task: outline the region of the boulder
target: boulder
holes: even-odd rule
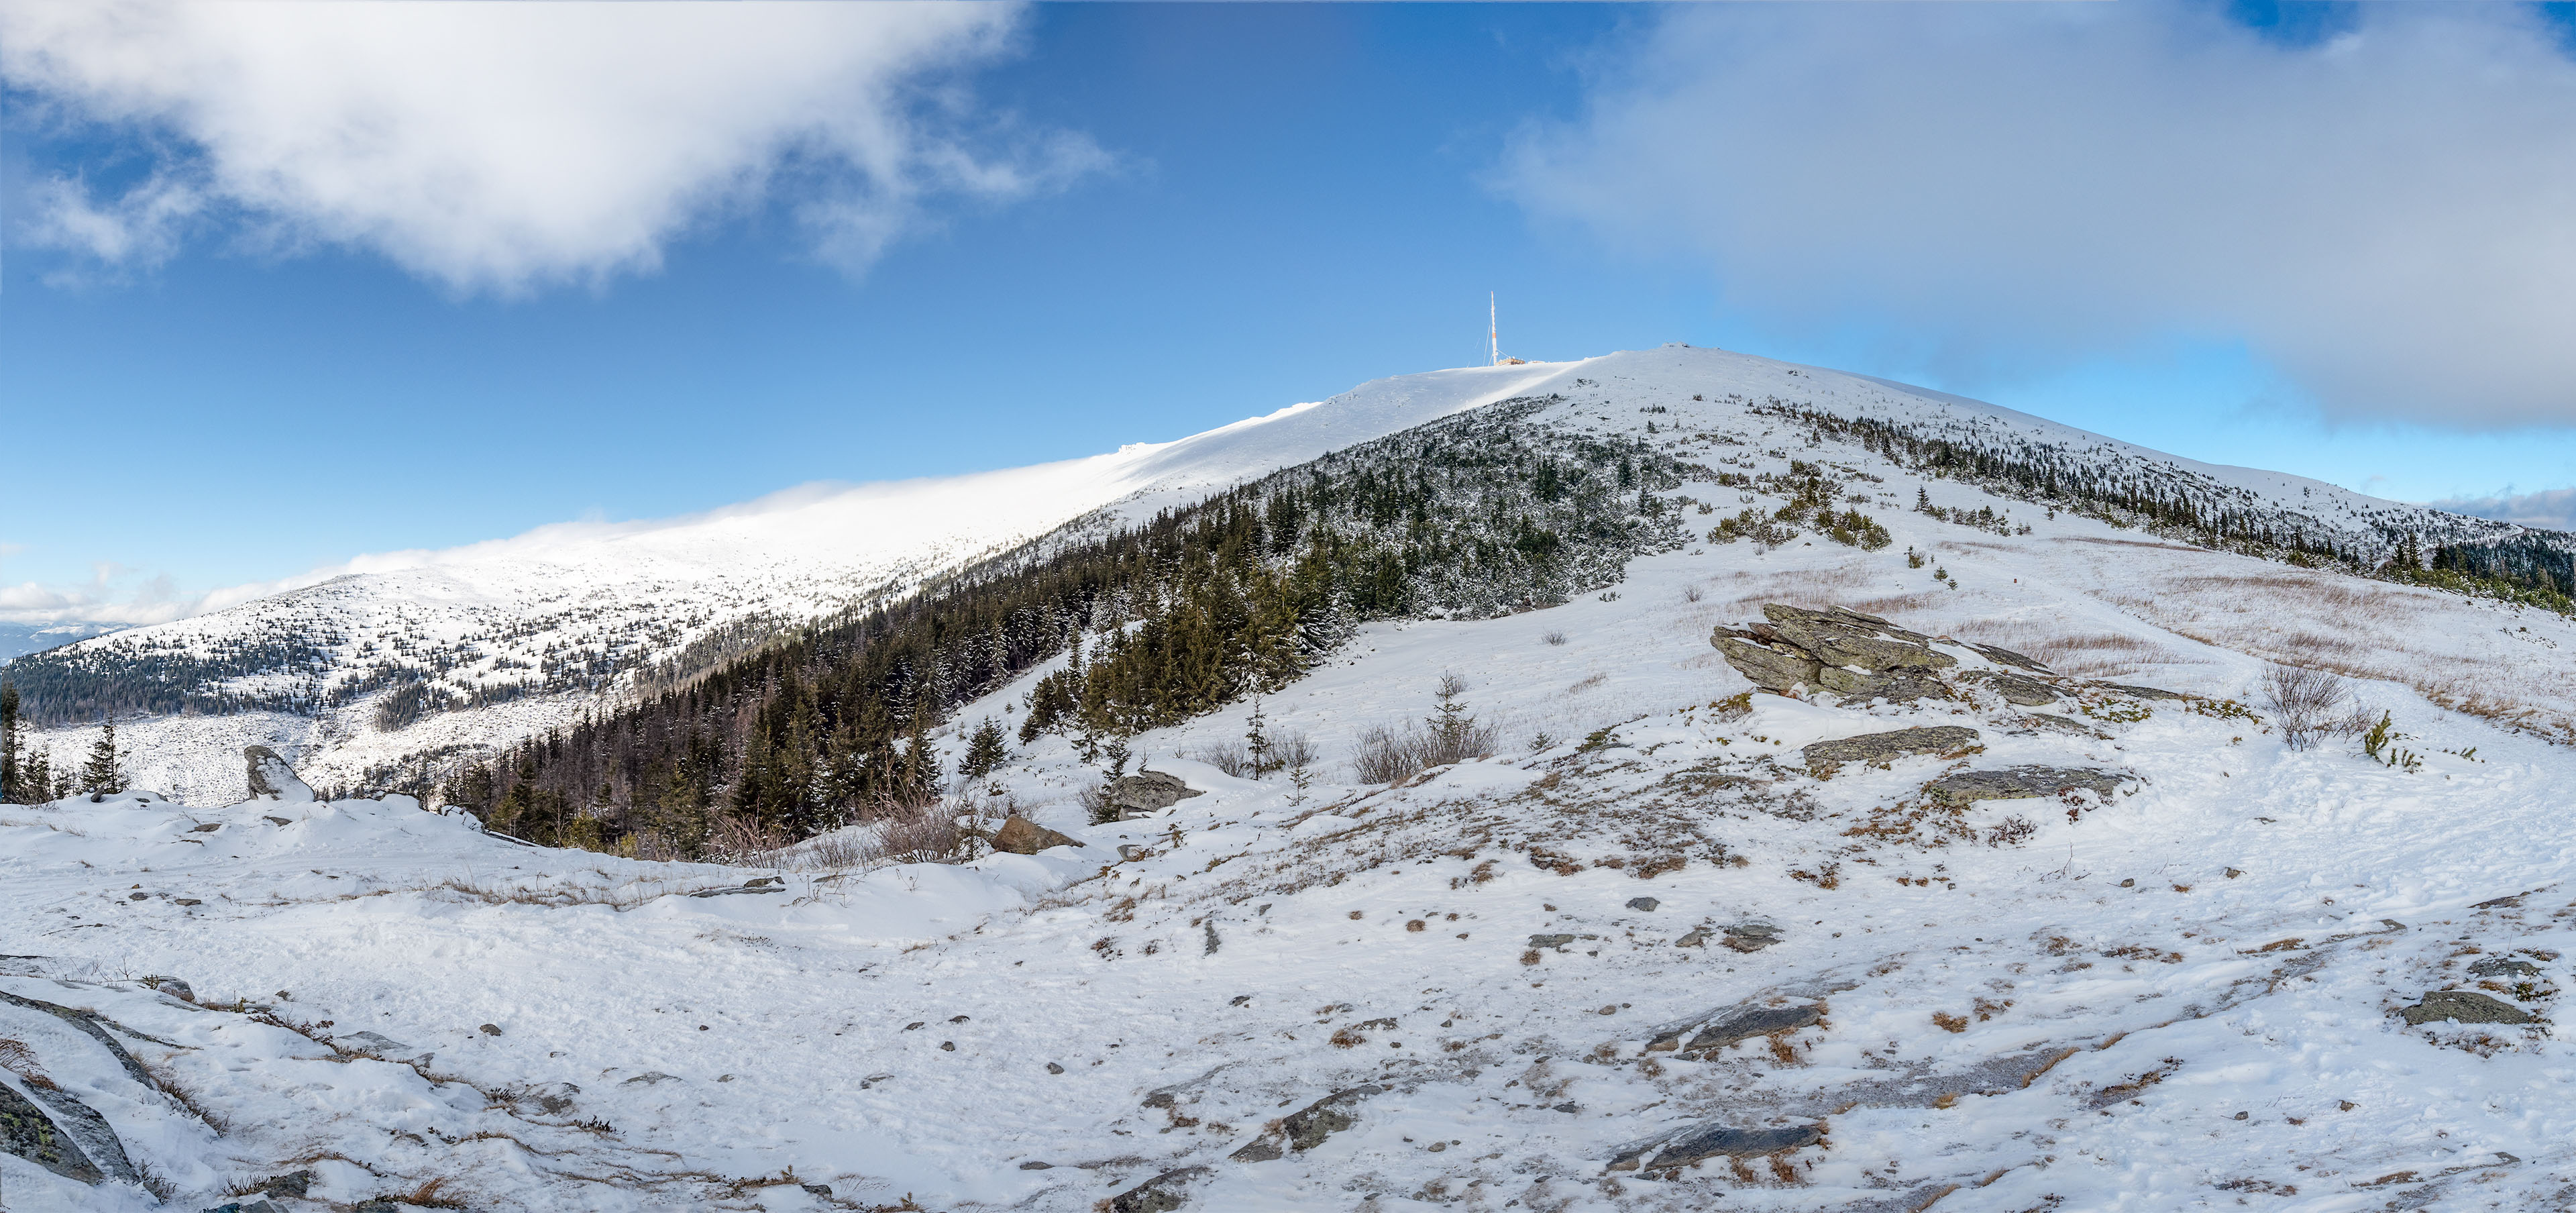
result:
[[[1947,753],[1975,742],[1979,735],[1976,730],[1961,726],[1914,727],[1910,728],[1822,741],[1804,747],[1801,752],[1810,771],[1826,778],[1845,763],[1885,763],[1902,756]]]
[[[1721,627],[1712,634],[1711,642],[1731,665],[1757,686],[1782,694],[1792,694],[1801,684],[1814,685],[1821,665],[1815,658],[1786,644],[1773,644],[1751,638],[1749,634]]]
[[[2533,1016],[2508,1004],[2484,994],[2466,990],[2445,990],[2426,993],[2417,1005],[2401,1008],[2399,1012],[2410,1026],[2451,1021],[2466,1023],[2522,1024],[2533,1022]]]
[[[251,745],[243,750],[246,766],[246,780],[250,799],[268,799],[291,802],[308,802],[315,799],[313,791],[272,748],[262,745]]]
[[[2014,705],[2029,707],[2052,705],[2061,697],[2061,693],[2050,684],[2034,678],[2000,671],[1978,670],[1961,675],[1963,680],[1986,686]]]
[[[2002,770],[1962,772],[1935,780],[1925,786],[1926,793],[1936,800],[1955,805],[1965,805],[1976,801],[2048,797],[2079,789],[2090,790],[2107,797],[2131,777],[2119,773],[2092,769],[2021,766]]]
[[[1758,951],[1780,941],[1780,932],[1776,926],[1766,923],[1753,922],[1726,926],[1722,931],[1724,944],[1732,950],[1749,953]]]
[[[1107,799],[1110,806],[1118,810],[1120,820],[1126,820],[1170,808],[1182,799],[1204,795],[1203,791],[1190,788],[1177,776],[1164,772],[1145,771],[1113,781],[1108,788]]]
[[[1818,684],[1841,695],[1845,704],[1859,703],[1881,698],[1893,702],[1910,702],[1924,698],[1947,698],[1948,690],[1938,679],[1918,670],[1906,669],[1888,673],[1854,671],[1834,666],[1821,666],[1817,678]]]
[[[186,981],[175,977],[163,975],[142,977],[140,984],[183,1001],[192,1003],[196,1001],[192,988]]]
[[[1039,825],[1013,813],[1008,817],[992,838],[992,847],[996,851],[1022,855],[1033,855],[1045,849],[1060,846],[1082,847],[1084,844],[1066,835]]]
[[[302,1199],[307,1197],[311,1186],[319,1178],[313,1170],[303,1169],[263,1180],[254,1190],[257,1194]]]
[[[1659,899],[1648,896],[1640,896],[1628,900],[1625,904],[1626,908],[1646,912],[1653,912],[1659,908],[1660,903]]]
[[[1934,669],[1957,665],[1956,657],[1929,648],[1929,637],[1896,627],[1885,620],[1839,607],[1818,611],[1767,603],[1762,610],[1777,638],[1811,654],[1826,664],[1876,670],[1915,667]]]

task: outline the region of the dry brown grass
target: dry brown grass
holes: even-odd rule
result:
[[[0,1068],[16,1075],[30,1086],[48,1090],[57,1089],[56,1084],[47,1076],[30,1047],[16,1039],[0,1038]]]
[[[1764,603],[1782,603],[1809,609],[1822,609],[1847,603],[1853,592],[1875,583],[1877,578],[1867,564],[1856,561],[1822,570],[1773,573],[1738,572],[1713,581],[1719,597],[1715,614],[1730,618],[1757,611]]]

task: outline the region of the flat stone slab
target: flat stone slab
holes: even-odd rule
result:
[[[1813,1145],[1823,1137],[1821,1124],[1766,1128],[1744,1128],[1712,1123],[1694,1127],[1646,1146],[1622,1152],[1611,1164],[1613,1170],[1657,1170],[1681,1166],[1714,1157],[1761,1157]]]
[[[2120,773],[2093,769],[2022,766],[2001,770],[1964,772],[1939,778],[1926,785],[1925,792],[1937,801],[1959,805],[1985,800],[2037,798],[2055,796],[2071,790],[2090,790],[2107,797],[2131,778]]]
[[[1989,687],[2011,704],[2027,707],[2049,706],[2063,696],[2055,686],[2035,678],[2002,671],[1981,670],[1968,672],[1961,678]]]
[[[2428,992],[2417,1005],[2401,1008],[2400,1012],[2410,1026],[2451,1021],[2472,1023],[2522,1024],[2533,1022],[2533,1016],[2495,998],[2474,991],[2447,990]]]
[[[2470,965],[2468,971],[2473,975],[2487,977],[2514,976],[2521,977],[2537,977],[2543,971],[2531,962],[2514,958],[2496,957],[2478,961]]]
[[[1820,776],[1828,776],[1846,763],[1885,763],[1902,756],[1948,753],[1977,741],[1978,731],[1962,726],[1921,727],[1821,741],[1804,747],[1801,752],[1809,769]]]
[[[1680,1029],[1659,1036],[1647,1046],[1650,1052],[1677,1049],[1680,1056],[1695,1057],[1711,1054],[1742,1041],[1805,1028],[1822,1021],[1823,1008],[1820,1004],[1809,1003],[1789,1006],[1744,1006],[1720,1013],[1682,1043]]]
[[[2158,688],[2133,685],[2111,684],[2100,684],[2105,689],[2141,699],[2184,700],[2189,696]]]

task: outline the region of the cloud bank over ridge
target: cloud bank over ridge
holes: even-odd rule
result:
[[[2178,337],[2243,342],[2312,395],[2330,417],[2480,428],[2576,425],[2576,152],[2576,71],[2560,31],[2524,7],[2362,5],[2345,32],[2301,43],[2231,24],[2218,5],[1935,6],[1719,5],[1674,8],[1629,54],[1600,56],[1588,114],[1523,131],[1497,182],[1543,219],[1570,222],[1639,257],[1696,257],[1713,268],[1730,308],[1800,334],[1852,327],[1904,333],[1926,363],[2061,363]]]

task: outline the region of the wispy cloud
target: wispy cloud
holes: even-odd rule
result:
[[[150,575],[109,561],[94,565],[92,578],[86,583],[64,586],[29,582],[0,586],[0,623],[43,625],[66,623],[103,623],[129,626],[163,622],[197,613],[203,609],[204,597],[183,594],[168,575]]]
[[[1588,115],[1529,129],[1517,143],[1499,183],[1542,218],[1570,221],[1637,255],[1699,258],[1712,268],[1731,307],[1795,336],[1873,328],[1906,334],[1925,363],[2002,366],[2073,362],[2172,336],[2243,341],[2341,418],[2401,418],[2447,427],[2576,424],[2576,92],[2576,72],[2555,29],[2522,5],[2359,5],[2350,31],[2314,42],[2272,39],[2228,22],[2220,4],[1994,6],[1682,5],[1625,53],[1602,56]]]
[[[668,242],[702,224],[780,200],[809,227],[816,255],[856,271],[949,205],[1026,198],[1102,167],[1107,157],[1079,133],[1025,130],[1005,115],[980,114],[955,74],[1008,52],[1018,8],[985,4],[287,4],[130,0],[69,4],[0,1],[0,78],[42,101],[43,117],[69,129],[106,128],[155,157],[144,183],[101,194],[76,171],[40,179],[27,200],[21,238],[79,253],[85,265],[115,271],[157,266],[193,235],[240,234],[271,250],[327,245],[373,250],[421,276],[459,290],[510,293],[655,269]]]
[[[2563,488],[2522,494],[2507,493],[2488,497],[2446,499],[2427,503],[2434,508],[2541,529],[2576,532],[2576,488]]]

